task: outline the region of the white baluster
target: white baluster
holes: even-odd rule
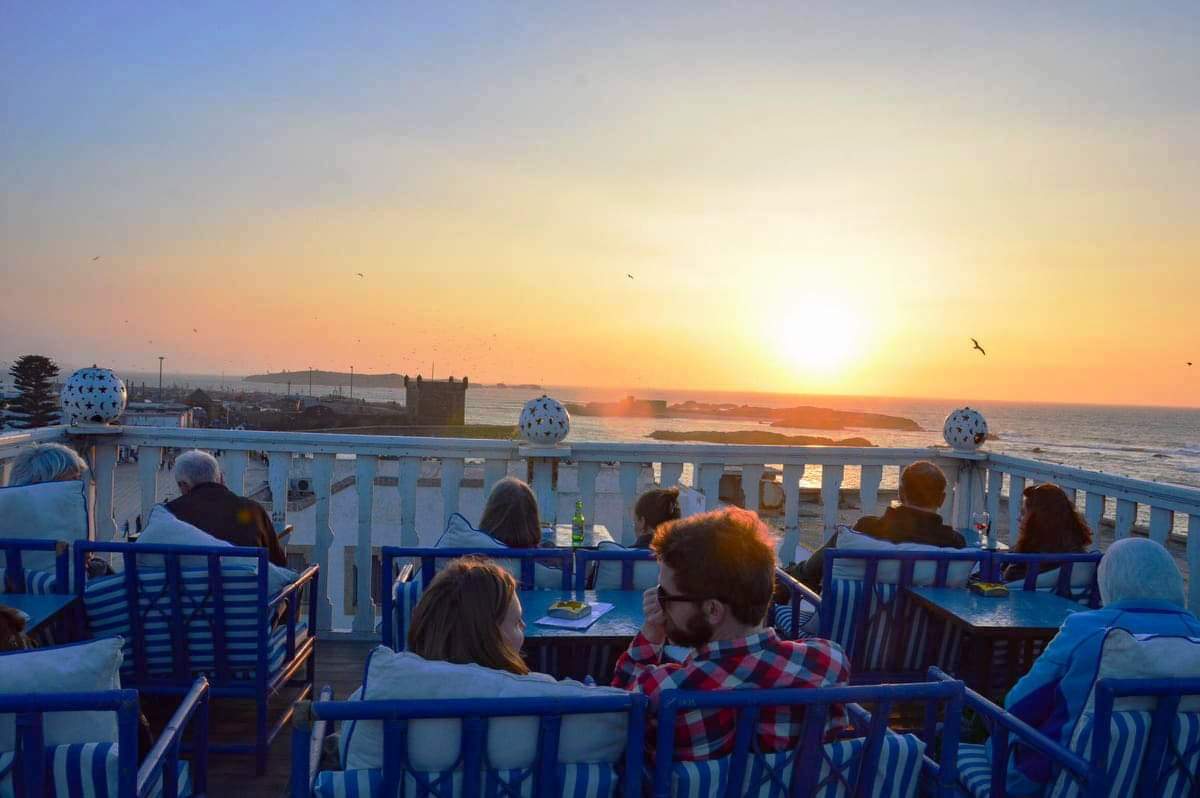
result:
[[[822,465],[822,481],[821,494],[823,521],[823,540],[828,540],[835,533],[838,520],[840,490],[844,475],[844,465]]]
[[[683,462],[664,462],[661,464],[660,485],[666,489],[680,482],[683,471]]]
[[[862,465],[860,475],[860,511],[862,515],[877,515],[878,499],[878,492],[882,479],[883,465]]]
[[[943,521],[951,525],[955,524],[954,514],[956,494],[957,494],[956,486],[959,479],[960,469],[957,464],[954,465],[948,465],[943,468],[947,483],[946,497],[938,512],[942,516]]]
[[[1188,581],[1189,597],[1188,607],[1194,613],[1200,613],[1200,513],[1191,513],[1188,518],[1188,534],[1186,550],[1187,556],[1189,577]]]
[[[1072,507],[1077,507],[1077,489],[1063,486],[1063,489]]]
[[[140,513],[143,519],[148,519],[150,513],[158,499],[158,476],[161,459],[161,447],[153,447],[144,445],[139,447],[138,458],[138,471],[140,494]]]
[[[540,520],[551,523],[557,523],[557,500],[553,483],[553,459],[542,457],[529,457],[533,465],[533,482],[532,487],[538,502]]]
[[[954,489],[954,508],[953,519],[948,523],[959,531],[970,528],[971,516],[975,509],[976,492],[974,488],[975,484],[976,464],[972,463],[959,468],[958,475]]]
[[[282,532],[287,525],[287,512],[290,469],[292,457],[291,452],[268,452],[268,480],[272,497],[272,521],[275,528],[278,532]]]
[[[451,516],[458,511],[461,485],[464,471],[464,460],[460,458],[442,458],[442,465],[441,489],[443,501],[443,527]]]
[[[1116,506],[1115,531],[1115,538],[1119,540],[1129,536],[1136,518],[1137,507],[1137,503],[1133,501],[1124,499],[1118,499]]]
[[[484,468],[484,494],[485,498],[490,495],[492,489],[496,483],[507,476],[508,464],[508,459],[500,459],[490,458],[485,461]]]
[[[356,458],[356,485],[358,504],[358,517],[355,562],[357,573],[356,610],[352,629],[359,633],[370,633],[374,631],[376,611],[371,589],[373,578],[372,539],[373,491],[378,467],[378,457],[358,454]]]
[[[788,564],[794,561],[796,548],[800,541],[799,528],[799,484],[804,475],[805,469],[805,464],[785,464],[783,468],[783,486],[785,497],[785,532],[779,555],[780,562]]]
[[[1085,493],[1085,520],[1097,541],[1098,541],[1100,528],[1104,514],[1106,497],[1102,494],[1089,491]]]
[[[1018,540],[1020,519],[1025,485],[1025,478],[1010,474],[1010,481],[1008,505],[1009,526],[1008,533],[1009,538],[1007,542],[1012,546]]]
[[[421,545],[416,527],[416,497],[421,465],[421,457],[401,457],[400,464],[398,486],[401,520],[401,538],[400,545],[406,547],[413,547]]]
[[[764,465],[752,464],[746,464],[741,467],[741,478],[742,486],[745,497],[745,508],[757,512],[759,507],[760,490],[759,486],[764,469]]]
[[[239,496],[245,496],[245,476],[247,465],[247,452],[243,450],[225,450],[220,461],[226,487]]]
[[[619,486],[621,494],[622,518],[622,526],[619,542],[630,547],[636,540],[636,529],[633,511],[637,496],[637,484],[641,469],[641,461],[637,462],[620,462],[619,467]]]
[[[1151,513],[1149,533],[1152,540],[1164,546],[1167,544],[1168,537],[1173,527],[1174,519],[1174,512],[1170,509],[1159,507],[1151,507]]]
[[[585,461],[577,463],[578,473],[579,496],[583,503],[583,511],[588,527],[589,533],[596,520],[595,516],[596,500],[596,482],[600,467],[599,462]]]
[[[11,475],[13,460],[0,460],[0,486],[7,486]]]
[[[994,548],[997,542],[997,537],[996,529],[999,519],[1004,476],[1003,472],[994,468],[988,470],[987,505],[987,510],[990,520],[987,544],[989,548]]]
[[[326,631],[332,628],[332,604],[330,600],[330,588],[333,581],[330,569],[330,551],[334,542],[334,535],[329,523],[332,478],[335,458],[333,454],[314,454],[312,465],[312,483],[315,496],[314,515],[315,532],[314,537],[314,561],[320,566],[322,591],[321,595],[314,597],[318,605],[318,631]]]
[[[705,510],[712,510],[717,509],[720,503],[720,480],[723,473],[723,465],[719,463],[706,463],[701,465],[699,483],[705,496]]]
[[[118,452],[116,443],[102,440],[95,445],[95,454],[92,468],[95,476],[96,497],[94,531],[96,540],[101,541],[117,540],[117,528],[114,516],[114,498],[115,470]]]

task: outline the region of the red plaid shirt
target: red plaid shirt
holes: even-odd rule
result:
[[[698,648],[686,662],[660,664],[662,649],[639,633],[617,662],[612,685],[644,693],[656,709],[661,691],[674,689],[717,690],[749,687],[780,688],[842,686],[848,683],[850,672],[847,658],[838,644],[817,637],[799,641],[779,639],[774,630],[768,629],[741,639],[713,642]],[[736,714],[732,709],[692,710],[678,715],[675,736],[677,760],[702,760],[726,755],[733,750]],[[764,707],[757,723],[757,737],[763,751],[785,750],[798,744],[802,730],[803,707]],[[830,712],[829,733],[847,726],[845,710],[835,705]]]

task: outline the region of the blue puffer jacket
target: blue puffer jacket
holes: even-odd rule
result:
[[[1113,603],[1102,609],[1076,613],[1069,616],[1056,636],[1036,660],[1031,669],[1010,691],[1005,701],[1007,710],[1054,740],[1066,745],[1071,738],[1076,723],[1086,704],[1097,676],[1101,652],[1107,631],[1112,628],[1124,629],[1132,634],[1153,634],[1200,637],[1200,621],[1191,613],[1170,602],[1151,600],[1130,600]],[[1008,792],[1015,796],[1039,795],[1051,777],[1051,763],[1047,758],[1021,747],[1014,751],[1008,770]]]

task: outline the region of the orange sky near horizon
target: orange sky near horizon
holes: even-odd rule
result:
[[[56,120],[33,96],[38,84],[12,54],[4,90],[32,122],[0,150],[5,169],[0,362],[35,351],[65,362],[151,372],[165,354],[168,373],[244,373],[315,368],[369,372],[468,374],[474,381],[1091,403],[1200,406],[1200,167],[1192,136],[1200,126],[1200,60],[1167,18],[1133,38],[1118,25],[1056,22],[1044,38],[1022,30],[993,40],[948,12],[938,24],[963,38],[933,61],[918,58],[930,46],[917,26],[862,61],[829,50],[798,59],[761,24],[727,47],[713,44],[724,17],[697,23],[695,37],[665,43],[630,26],[617,53],[606,48],[600,21],[546,20],[559,35],[533,44],[473,39],[472,63],[431,60],[441,85],[425,88],[398,63],[382,66],[340,45],[318,69],[240,40],[224,44],[260,64],[243,89],[228,75],[174,71],[136,76],[142,97],[162,97],[118,123],[100,119],[104,149],[77,152],[66,142],[38,143],[36,127]],[[127,86],[95,72],[108,56],[97,52],[61,69],[58,104],[88,106]],[[352,32],[382,47],[393,34],[363,19]],[[169,50],[173,39],[156,29],[155,45]],[[989,350],[986,358],[970,348],[973,335]],[[33,50],[26,67],[52,55]]]

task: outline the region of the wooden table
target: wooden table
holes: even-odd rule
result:
[[[11,607],[25,613],[28,617],[25,633],[30,637],[42,643],[52,642],[58,644],[70,642],[74,639],[78,630],[78,619],[79,599],[76,595],[62,594],[36,595],[31,594],[0,594],[0,605]]]
[[[602,685],[609,682],[616,659],[641,628],[643,620],[641,591],[586,591],[582,593],[541,590],[520,591],[525,629],[527,662],[533,669],[560,677],[582,679],[589,675]],[[537,619],[545,617],[550,604],[561,599],[579,599],[594,603],[600,602],[614,604],[613,608],[584,630],[538,625]]]
[[[958,630],[963,635],[957,675],[971,687],[986,695],[1005,693],[1031,666],[1034,658],[1057,633],[1068,615],[1087,608],[1050,592],[1014,590],[1004,597],[985,597],[964,588],[910,586],[906,588],[914,603],[928,611],[937,624],[931,625],[926,638],[926,662],[933,663],[942,640],[934,628],[940,624],[946,634]],[[1001,653],[1003,657],[1002,674],[993,673]]]

